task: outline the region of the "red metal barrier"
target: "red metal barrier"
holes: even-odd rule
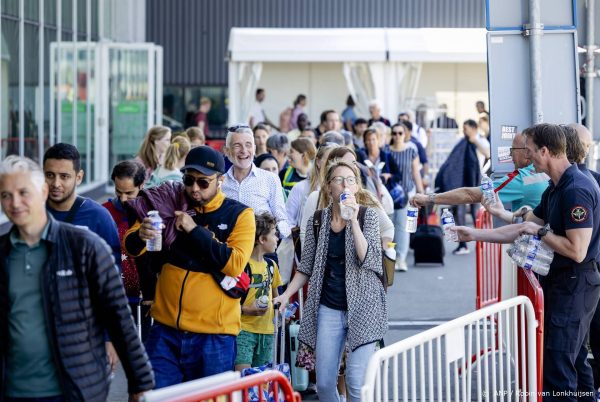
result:
[[[536,344],[537,356],[536,358],[538,391],[541,391],[543,386],[543,357],[544,345],[543,341],[544,327],[544,300],[543,291],[535,275],[532,271],[517,267],[517,291],[518,295],[523,295],[528,297],[531,301],[533,305],[536,319],[539,322],[536,330]],[[542,401],[541,392],[538,396],[538,401]]]
[[[262,386],[269,383],[273,385],[273,401],[279,401],[279,393],[282,392],[286,402],[301,402],[301,397],[298,392],[294,392],[292,387],[285,375],[278,371],[274,370],[270,370],[261,373],[252,375],[236,380],[231,381],[200,391],[196,393],[176,398],[169,398],[169,402],[191,402],[213,400],[224,400],[223,397],[227,397],[228,401],[236,400],[233,395],[241,392],[242,402],[249,402],[249,389],[256,386]],[[268,402],[263,397],[263,392],[258,392],[259,402]]]
[[[501,268],[502,260],[500,244],[481,242],[476,242],[476,310],[491,304],[495,303],[501,300]],[[476,222],[476,229],[493,229],[492,215],[482,207],[478,212]]]

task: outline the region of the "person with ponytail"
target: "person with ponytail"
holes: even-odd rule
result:
[[[144,187],[149,188],[157,186],[167,181],[171,181],[182,182],[183,173],[179,170],[185,165],[185,159],[191,148],[191,142],[184,136],[176,136],[166,150],[163,165],[158,166],[154,171]]]

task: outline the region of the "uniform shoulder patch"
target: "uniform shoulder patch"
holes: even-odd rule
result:
[[[570,216],[572,221],[576,223],[580,223],[586,220],[586,219],[588,215],[588,211],[585,207],[581,206],[576,206],[571,209]]]

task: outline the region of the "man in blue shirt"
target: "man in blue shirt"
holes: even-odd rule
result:
[[[76,147],[65,143],[59,143],[49,148],[44,155],[43,164],[45,179],[49,187],[49,194],[47,202],[47,209],[56,220],[87,228],[104,239],[112,249],[116,264],[120,267],[121,259],[120,244],[116,224],[106,209],[100,204],[89,198],[78,196],[75,188],[82,183],[84,172],[81,168],[80,155]]]
[[[121,249],[116,225],[109,212],[94,200],[76,195],[76,188],[83,180],[84,172],[81,168],[80,155],[76,147],[70,144],[58,143],[48,149],[44,155],[43,166],[45,181],[49,188],[48,198],[46,204],[47,211],[57,220],[78,226],[85,227],[105,240],[112,250],[116,265],[120,271],[121,261]],[[117,369],[118,357],[111,343],[107,341],[106,346],[113,372]]]

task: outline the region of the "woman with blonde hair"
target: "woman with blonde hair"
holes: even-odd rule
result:
[[[370,178],[361,172],[361,187],[364,187],[367,191],[361,194],[360,204],[363,205],[376,207],[379,217],[382,242],[384,245],[393,240],[394,232],[394,227],[383,206],[374,193],[371,185],[367,186],[364,181],[365,179],[369,182]],[[318,209],[326,208],[330,201],[328,195],[319,189],[315,189],[308,197],[305,202],[301,216],[300,227],[300,239],[303,244],[307,229],[310,230],[307,226],[308,219],[313,216],[314,212]],[[356,153],[348,147],[344,146],[339,146],[330,151],[325,164],[322,168],[322,174],[320,178],[320,183],[324,183],[326,169],[325,167],[337,160],[342,160],[352,164],[358,166]]]
[[[184,133],[188,138],[190,142],[192,148],[199,146],[205,145],[206,139],[204,132],[199,128],[197,127],[189,127]]]
[[[181,182],[183,175],[180,170],[185,165],[185,159],[191,148],[190,142],[186,136],[181,135],[174,138],[165,153],[164,164],[155,169],[144,187],[147,188],[157,186],[167,181],[174,181]]]
[[[313,162],[316,156],[317,151],[315,146],[309,139],[303,138],[299,138],[291,142],[291,147],[288,156],[289,165],[287,169],[279,174],[281,179],[284,192],[284,197],[286,200],[293,187],[299,182],[307,178]]]
[[[387,330],[387,308],[386,295],[381,279],[383,272],[378,213],[375,208],[366,207],[363,221],[359,222],[359,203],[371,200],[367,191],[361,188],[360,173],[356,165],[342,160],[335,160],[328,166],[322,188],[331,202],[322,210],[319,230],[307,230],[300,267],[285,292],[273,301],[281,303],[281,310],[285,309],[291,295],[295,294],[305,283],[309,282],[309,288],[298,338],[305,348],[315,352],[318,399],[323,402],[339,402],[339,395],[336,387],[339,367],[346,342],[349,348],[346,369],[346,382],[349,402],[358,402],[367,364],[371,356],[375,353],[377,342],[382,340]],[[349,221],[342,218],[340,203],[336,201],[344,190],[348,192],[344,205],[353,211]],[[314,217],[310,217],[307,226],[313,228]]]
[[[172,132],[170,128],[163,126],[155,126],[149,129],[141,145],[135,160],[142,163],[146,169],[146,179],[148,179],[154,170],[163,163],[165,153],[171,141]]]

